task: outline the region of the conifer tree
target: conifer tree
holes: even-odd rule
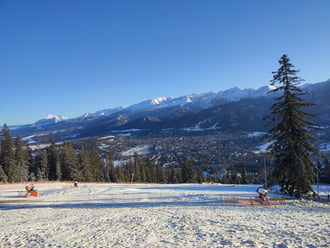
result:
[[[28,146],[30,145],[25,145],[25,150],[27,158],[28,175],[28,180],[31,180],[31,176],[30,178],[31,173],[36,165],[35,158],[33,155],[33,150]],[[38,178],[36,178],[37,174],[35,174],[33,175],[35,179],[33,180],[38,180]]]
[[[156,182],[157,178],[156,180],[156,174],[155,170],[152,165],[151,162],[150,158],[149,157],[145,159],[144,163],[145,167],[146,181],[147,182],[149,183]]]
[[[117,182],[123,182],[127,181],[125,177],[124,167],[121,165],[117,165],[119,166],[115,167],[116,176],[117,180]]]
[[[0,182],[6,183],[7,181],[7,176],[3,169],[3,167],[0,163]]]
[[[56,180],[61,180],[60,170],[60,165],[58,149],[55,143],[54,137],[52,137],[51,144],[51,146],[47,149],[48,167],[49,165],[48,175],[48,179],[51,180],[55,181]]]
[[[62,170],[59,158],[56,162],[56,181],[60,181],[63,180],[62,177]]]
[[[22,140],[18,137],[17,137],[15,141],[15,160],[16,164],[15,181],[19,182],[28,181],[29,171],[29,165],[28,152],[27,148],[23,146]]]
[[[240,181],[237,170],[232,170],[230,174],[230,183],[233,184],[240,184]]]
[[[181,183],[182,181],[182,170],[178,168],[171,168],[169,172],[169,181],[173,183]]]
[[[37,168],[36,173],[38,180],[40,181],[48,179],[48,175],[49,171],[48,162],[47,152],[45,150],[40,156],[40,163]]]
[[[109,151],[104,161],[104,175],[105,181],[110,182],[118,182],[117,174],[114,165],[113,160],[113,156],[112,151]]]
[[[73,148],[71,143],[70,142],[66,142],[61,148],[60,156],[60,160],[62,173],[62,180],[78,180],[78,178],[81,178],[80,174],[80,170],[77,159],[76,152]]]
[[[101,169],[101,163],[99,155],[95,147],[93,147],[91,151],[91,156],[90,154],[91,162],[92,180],[94,182],[102,182],[104,181],[103,176]]]
[[[131,165],[132,167],[131,169],[134,176],[133,181],[136,182],[141,182],[140,174],[140,170],[139,168],[140,164],[140,160],[138,154],[135,152],[133,156],[133,160]]]
[[[1,141],[0,160],[0,164],[2,165],[4,173],[6,174],[7,180],[9,182],[14,182],[16,177],[15,160],[14,148],[12,138],[10,134],[8,126],[5,123],[1,132]]]
[[[103,161],[104,165],[104,169],[103,170],[104,174],[104,178],[105,182],[114,182],[111,179],[111,178],[114,174],[113,175],[114,171],[114,170],[111,170],[111,163],[113,165],[112,161],[113,157],[112,159],[112,153],[113,152],[109,151]],[[114,167],[112,168],[113,169]]]
[[[109,165],[108,163],[109,171],[108,169],[109,181],[112,182],[118,182],[118,173],[117,175],[116,170],[114,164],[112,160],[108,160]]]
[[[125,162],[124,169],[125,181],[133,183],[134,181],[135,183],[135,170],[133,160],[132,162],[131,160],[126,163]]]
[[[241,183],[244,184],[249,184],[249,182],[250,184],[249,179],[246,168],[244,167],[242,171],[242,178]]]
[[[195,173],[193,169],[192,165],[189,159],[187,158],[185,158],[184,163],[182,169],[182,177],[183,183],[191,183],[195,181]]]
[[[139,172],[140,182],[146,182],[146,167],[143,159],[140,159],[138,164],[138,168]]]
[[[197,182],[199,183],[203,183],[205,180],[205,175],[204,177],[203,171],[201,167],[198,168],[197,177]]]
[[[271,92],[281,93],[274,99],[275,103],[271,106],[271,114],[265,118],[269,120],[268,126],[270,126],[269,135],[273,143],[270,145],[269,150],[275,158],[274,178],[281,187],[284,192],[299,197],[311,191],[314,178],[312,158],[313,153],[318,153],[312,142],[316,140],[313,131],[319,126],[307,119],[315,115],[305,112],[306,108],[314,105],[306,102],[302,97],[307,93],[297,87],[303,80],[295,74],[300,71],[295,70],[287,55],[283,55],[279,61],[280,67],[277,72],[273,72],[273,80],[271,80],[271,85],[278,87]]]
[[[59,158],[62,175],[62,180],[66,181],[71,180],[69,168],[71,166],[67,165],[71,162],[68,160],[68,156],[66,144],[65,142],[64,145],[59,148]]]
[[[157,181],[155,182],[160,183],[165,183],[166,181],[166,180],[163,169],[162,168],[159,164],[157,164],[155,169],[156,171],[156,179]]]
[[[82,177],[80,181],[85,181],[89,182],[93,181],[93,175],[91,166],[90,155],[88,151],[85,147],[84,145],[83,145],[80,150],[79,155],[79,162],[81,167]]]

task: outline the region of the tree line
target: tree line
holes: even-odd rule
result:
[[[111,151],[102,160],[95,146],[88,150],[83,144],[79,149],[74,149],[72,143],[66,142],[60,145],[56,144],[53,138],[49,147],[33,151],[28,145],[23,144],[21,137],[12,138],[8,126],[4,124],[1,134],[0,167],[0,182],[15,182],[38,181],[48,180],[53,181],[72,181],[95,182],[135,182],[158,183],[186,183],[203,182],[205,179],[202,171],[195,172],[191,162],[187,157],[181,167],[165,167],[153,164],[150,158],[140,158],[136,152],[132,158],[115,166]]]
[[[61,144],[56,144],[54,138],[52,138],[48,147],[44,149],[32,150],[29,145],[23,144],[21,137],[11,138],[9,127],[5,124],[1,130],[0,171],[0,182],[16,182],[39,181],[49,180],[50,181],[69,181],[92,182],[126,182],[149,183],[201,183],[206,182],[243,184],[257,182],[247,172],[244,167],[240,173],[233,169],[227,174],[220,176],[215,167],[214,169],[205,173],[201,166],[194,166],[192,162],[189,158],[185,158],[181,165],[171,166],[164,166],[157,164],[149,157],[141,157],[136,153],[129,159],[115,164],[111,150],[102,158],[97,150],[96,146],[91,146],[90,150],[84,145],[77,149],[73,147],[72,143],[68,142]]]

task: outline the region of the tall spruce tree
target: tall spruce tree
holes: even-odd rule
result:
[[[38,180],[37,175],[38,174],[31,174],[32,170],[33,171],[36,164],[35,157],[33,154],[33,150],[30,148],[28,144],[27,143],[24,147],[24,148],[26,152],[27,159],[28,175],[28,180]]]
[[[192,165],[190,160],[187,158],[185,158],[184,161],[182,168],[182,177],[183,183],[191,183],[195,182],[195,173]]]
[[[197,173],[197,182],[199,183],[203,183],[205,181],[205,177],[203,171],[201,167],[199,167]]]
[[[156,172],[151,162],[151,160],[148,156],[147,158],[145,158],[144,162],[146,177],[146,182],[150,183],[158,181],[156,179]]]
[[[43,151],[37,155],[35,165],[34,165],[32,170],[30,170],[30,174],[34,175],[36,176],[38,181],[40,181],[48,179],[49,170],[48,163],[48,155],[47,151]]]
[[[117,174],[114,166],[113,159],[113,155],[112,151],[109,151],[106,157],[106,159],[104,159],[104,177],[106,182],[118,182]]]
[[[17,137],[15,141],[15,156],[16,164],[15,181],[19,182],[28,181],[29,171],[29,164],[28,151],[26,146],[25,148],[20,137]]]
[[[52,137],[51,140],[51,146],[47,149],[48,165],[49,166],[48,173],[48,179],[53,181],[57,180],[61,180],[61,174],[60,165],[58,148],[56,145],[54,137]]]
[[[0,165],[2,165],[4,173],[5,173],[7,181],[10,182],[14,182],[16,178],[16,174],[15,156],[13,142],[12,138],[9,131],[9,128],[5,123],[1,132],[1,140],[0,161]]]
[[[127,181],[125,177],[124,167],[123,165],[119,165],[115,167],[116,176],[117,180],[117,182],[124,182],[126,181],[127,183],[128,179]]]
[[[90,154],[91,167],[92,177],[92,181],[95,182],[103,182],[104,180],[103,174],[101,168],[101,161],[99,155],[99,154],[96,149],[96,147],[93,147]]]
[[[84,145],[83,145],[80,150],[79,155],[79,161],[81,168],[82,176],[83,177],[79,180],[82,181],[92,182],[94,178],[93,177],[92,167],[91,165],[90,154]]]
[[[7,181],[7,176],[3,169],[3,167],[0,163],[0,182],[6,183]]]
[[[156,181],[157,179],[156,183],[165,183],[166,181],[166,180],[163,169],[162,168],[159,164],[157,164],[155,169],[156,171]]]
[[[81,178],[80,173],[80,169],[78,165],[78,160],[76,154],[76,152],[72,146],[73,145],[69,142],[65,142],[63,146],[61,146],[60,153],[60,159],[62,174],[62,180],[77,180]]]
[[[313,143],[316,139],[313,131],[319,126],[307,119],[316,115],[305,112],[306,108],[315,104],[308,103],[302,98],[306,93],[301,89],[297,87],[304,80],[296,75],[299,71],[294,69],[287,55],[283,55],[279,61],[280,67],[277,72],[273,72],[273,80],[271,80],[271,85],[278,87],[271,91],[280,94],[274,99],[275,103],[271,106],[271,114],[265,118],[269,120],[268,126],[270,126],[269,135],[273,143],[269,146],[269,150],[274,157],[274,171],[273,175],[275,182],[279,184],[284,192],[294,196],[299,197],[313,190],[312,185],[314,179],[312,155],[317,153],[317,150]]]

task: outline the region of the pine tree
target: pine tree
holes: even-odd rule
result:
[[[125,174],[124,169],[122,165],[119,165],[115,167],[117,182],[123,182],[127,181],[125,177]]]
[[[170,166],[169,171],[169,182],[172,183],[178,183],[179,181],[177,175],[177,168],[171,168]]]
[[[325,170],[326,182],[329,183],[330,183],[330,164],[329,160],[327,156],[324,157]]]
[[[113,156],[112,151],[109,151],[105,159],[104,160],[104,178],[106,182],[117,182],[117,173],[116,173],[113,161]]]
[[[108,169],[109,181],[111,182],[118,182],[118,174],[116,173],[116,169],[112,160],[108,160],[108,165],[106,165],[110,168]]]
[[[136,182],[141,182],[141,178],[139,166],[140,166],[140,160],[138,154],[135,152],[133,156],[132,167],[132,169],[134,177],[133,181]]]
[[[3,169],[3,167],[0,163],[0,182],[6,183],[7,181],[7,176]]]
[[[239,178],[237,170],[232,170],[230,176],[230,183],[233,184],[240,184],[240,178]]]
[[[124,166],[124,168],[125,180],[126,180],[131,183],[135,182],[135,171],[134,164],[132,160],[128,161]]]
[[[55,181],[56,180],[61,180],[60,165],[58,149],[55,143],[55,141],[53,137],[52,136],[51,145],[47,151],[48,164],[49,168],[48,173],[48,179],[51,180]]]
[[[162,168],[159,164],[157,164],[155,169],[156,171],[156,179],[157,181],[155,182],[160,183],[165,183],[166,181],[166,180],[163,169]]]
[[[16,167],[15,178],[16,176],[15,181],[19,182],[28,181],[29,171],[29,165],[28,152],[27,148],[23,146],[22,140],[18,137],[17,137],[15,141],[15,160],[16,164],[15,169]]]
[[[205,181],[205,177],[203,171],[201,167],[198,168],[197,177],[197,182],[199,183],[203,183]]]
[[[156,173],[154,167],[152,166],[150,158],[148,158],[150,157],[146,158],[144,162],[146,177],[146,182],[150,183],[155,182],[157,181],[156,177]]]
[[[25,145],[25,149],[27,158],[28,176],[28,180],[31,180],[31,172],[35,169],[33,168],[37,165],[36,164],[35,158],[33,154],[33,150],[28,146],[30,145]],[[37,180],[37,178],[35,178],[35,176],[38,174],[34,174],[34,176],[33,174],[35,179],[32,180]]]
[[[140,159],[138,164],[138,168],[140,177],[140,182],[146,182],[146,167],[143,159]]]
[[[91,160],[91,164],[92,180],[94,182],[102,182],[104,181],[103,176],[103,174],[101,170],[101,163],[99,155],[95,147],[93,147],[91,151],[91,155],[90,156]]]
[[[70,142],[66,142],[61,148],[60,156],[60,160],[62,173],[62,180],[78,180],[78,178],[81,178],[80,174],[80,170],[77,159],[76,152],[73,148],[71,143]]]
[[[91,166],[90,155],[84,145],[83,145],[80,150],[79,157],[79,162],[81,167],[82,177],[80,181],[85,181],[89,182],[93,181],[93,175]]]
[[[60,181],[63,180],[62,177],[62,170],[59,158],[56,163],[56,171],[55,169],[56,173],[56,181]]]
[[[195,173],[193,169],[192,165],[189,159],[187,158],[185,158],[184,163],[182,169],[182,177],[183,183],[190,183],[195,182]]]
[[[249,184],[250,183],[246,168],[244,167],[242,171],[242,178],[241,183],[244,184]]]
[[[30,170],[30,174],[32,174],[36,175],[38,181],[40,181],[48,179],[49,170],[48,163],[47,151],[43,151],[42,153],[37,156],[36,161],[37,159],[36,164],[33,170]]]
[[[275,158],[274,178],[281,187],[284,192],[299,197],[311,191],[314,178],[312,159],[312,153],[318,153],[312,142],[316,140],[313,131],[318,125],[306,119],[315,116],[303,110],[314,104],[306,103],[302,97],[306,93],[296,86],[304,80],[295,75],[300,71],[295,70],[287,55],[283,55],[279,61],[280,67],[277,72],[273,72],[273,80],[271,80],[271,85],[278,87],[271,92],[282,93],[274,99],[275,103],[271,106],[271,115],[265,118],[269,120],[268,126],[270,126],[269,135],[273,143],[270,145],[269,150]]]
[[[2,166],[8,182],[14,182],[16,177],[18,176],[14,173],[16,173],[15,164],[15,157],[13,143],[12,138],[10,134],[8,126],[5,123],[1,132],[1,144],[0,159],[0,163]]]

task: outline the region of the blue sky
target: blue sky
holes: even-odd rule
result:
[[[61,115],[73,118],[85,113],[122,105],[127,106],[145,100],[163,96],[171,96],[176,97],[189,94],[224,90],[236,86],[240,88],[258,88],[268,84],[272,77],[272,71],[276,71],[279,66],[278,61],[282,54],[286,53],[307,83],[314,83],[324,81],[330,78],[330,0],[278,0],[274,1],[254,0],[124,0],[118,1],[104,0],[0,0],[0,126],[5,122],[9,125],[31,123],[50,114]]]

